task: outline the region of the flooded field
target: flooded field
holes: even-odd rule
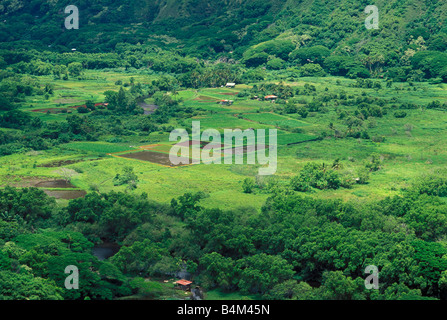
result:
[[[189,146],[199,146],[200,148],[204,148],[205,146],[209,144],[209,142],[203,141],[188,140],[186,141],[180,142],[175,145],[184,147]],[[216,147],[218,147],[221,145],[219,144],[215,144]]]
[[[234,147],[230,147],[226,148],[224,144],[215,143],[215,144],[207,142],[199,141],[185,141],[176,145],[178,145],[187,147],[195,145],[195,146],[199,145],[201,150],[205,152],[212,152],[212,148],[214,152],[218,152],[222,157],[226,157],[230,155],[237,155],[251,153],[260,150],[268,149],[270,147],[267,145],[259,145]],[[118,157],[141,160],[150,162],[166,166],[173,167],[182,166],[185,164],[176,165],[172,164],[169,157],[169,151],[158,152],[146,150],[144,151],[118,155]],[[178,155],[181,160],[191,163],[193,159],[185,157],[180,157],[180,152]],[[192,155],[193,153],[191,148],[189,154]]]
[[[57,199],[61,199],[70,200],[80,198],[86,196],[87,192],[83,190],[69,190],[77,187],[65,180],[53,180],[51,181],[42,181],[36,184],[35,187],[40,188],[68,189],[66,190],[43,190],[47,195],[53,197]]]
[[[205,102],[215,102],[219,101],[219,99],[207,96],[198,96],[198,97],[193,99],[194,101]]]
[[[201,150],[202,149],[206,150],[213,149],[221,149],[225,153],[230,153],[231,149],[236,151],[232,152],[237,154],[241,152],[244,153],[250,152],[258,150],[262,150],[268,148],[268,145],[264,145],[242,146],[236,147],[230,144],[227,145],[219,143],[215,143],[206,141],[196,141],[188,140],[190,141],[186,141],[175,144],[178,146],[186,147],[187,146],[199,146]]]
[[[237,154],[245,154],[257,151],[258,150],[262,150],[267,149],[270,147],[267,145],[253,145],[251,146],[243,146],[231,148],[226,148],[222,150],[224,154],[224,155]]]
[[[114,255],[120,250],[120,246],[118,244],[114,243],[110,243],[106,242],[108,243],[104,243],[97,245],[95,245],[92,250],[92,254],[98,258],[100,260],[104,260]]]
[[[86,105],[78,105],[76,106],[71,106],[63,108],[43,108],[30,110],[32,111],[30,112],[47,113],[53,114],[68,113],[72,113],[72,111],[81,107],[86,107]],[[101,106],[105,106],[108,104],[102,103],[97,103],[93,105],[96,107]],[[56,99],[55,103],[57,101]]]
[[[144,102],[139,102],[138,105],[142,108],[144,109],[144,115],[148,115],[153,113],[160,107],[154,104],[148,104]]]
[[[84,161],[82,160],[59,160],[61,161],[56,161],[39,165],[36,166],[39,167],[44,167],[48,168],[55,167],[59,167],[73,164]]]
[[[76,188],[75,186],[65,180],[54,180],[50,181],[43,181],[36,184],[35,187],[40,188]]]
[[[44,113],[56,114],[65,113],[72,113],[66,108],[43,108],[41,109],[37,109],[31,110],[31,112]]]
[[[87,193],[86,191],[82,190],[60,190],[56,191],[52,190],[44,190],[45,193],[49,196],[53,197],[57,199],[61,199],[70,200],[84,197]]]
[[[45,167],[47,168],[60,167],[87,161],[94,161],[103,160],[100,158],[96,158],[98,159],[91,159],[87,160],[83,159],[71,160],[60,160],[42,164],[36,166],[39,167]]]

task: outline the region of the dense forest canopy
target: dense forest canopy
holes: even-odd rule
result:
[[[152,52],[157,54],[162,50],[178,53],[184,64],[192,64],[185,57],[226,61],[241,62],[250,68],[266,64],[272,69],[279,68],[285,63],[296,65],[312,63],[317,64],[330,74],[368,77],[382,75],[401,81],[409,78],[418,81],[423,78],[441,78],[446,81],[445,52],[447,48],[446,5],[443,1],[378,1],[380,28],[372,31],[364,28],[366,1],[356,1],[215,1],[211,2],[199,1],[78,1],[80,28],[76,30],[68,30],[63,26],[66,15],[63,10],[71,1],[39,1],[3,0],[0,5],[0,34],[1,48],[14,50],[13,54],[1,54],[5,63],[29,63],[31,58],[28,51],[33,48],[45,53],[33,62],[42,64],[43,70],[46,62],[66,63],[72,59],[54,54],[71,52],[73,48],[84,54],[93,54],[83,64],[89,68],[128,66],[139,68],[158,63],[140,55]],[[186,70],[177,64],[174,69],[162,71],[182,73]]]

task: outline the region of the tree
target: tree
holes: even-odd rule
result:
[[[367,184],[369,180],[369,170],[366,168],[359,168],[357,172],[357,183],[360,184]]]
[[[104,92],[105,98],[105,102],[108,103],[108,109],[113,111],[117,113],[128,114],[133,114],[137,106],[137,105],[135,100],[129,92],[121,87],[118,92],[112,91],[108,91]]]
[[[86,222],[93,223],[98,221],[101,214],[109,208],[110,208],[111,204],[106,201],[96,192],[89,193],[83,198],[74,199],[70,201],[67,207],[65,207],[65,211],[67,215],[68,221],[71,223],[78,221],[79,222]]]
[[[394,283],[386,288],[383,293],[379,292],[375,290],[371,293],[371,300],[412,300],[410,301],[419,300],[431,300],[434,298],[423,297],[420,289],[411,289],[403,283]]]
[[[279,58],[275,58],[270,60],[267,62],[267,67],[270,69],[275,70],[279,70],[283,68],[285,63],[285,61]]]
[[[52,73],[53,71],[54,78],[59,80],[60,79],[61,79],[65,74],[66,76],[68,71],[66,66],[64,65],[55,65],[53,68]]]
[[[79,62],[73,62],[68,65],[68,71],[71,77],[76,77],[80,76],[83,72],[84,69],[81,63]]]
[[[364,65],[369,67],[369,70],[371,74],[377,75],[380,70],[380,67],[384,64],[385,60],[385,58],[383,54],[379,53],[373,53],[375,54],[370,54],[362,58],[361,60],[364,64]]]
[[[392,88],[393,82],[393,80],[387,80],[386,84],[386,88]]]
[[[360,278],[352,279],[351,277],[347,277],[340,271],[332,271],[328,272],[324,272],[323,275],[322,285],[319,289],[319,297],[325,300],[365,300],[365,294],[364,279]]]
[[[251,193],[253,192],[256,185],[254,180],[250,178],[245,178],[247,179],[244,179],[242,187],[244,193]]]
[[[148,239],[141,241],[136,241],[129,247],[124,246],[120,248],[119,252],[110,258],[110,261],[122,271],[122,272],[127,273],[148,275],[150,271],[150,267],[154,265],[156,262],[160,261],[163,255],[166,255],[166,250],[162,248],[157,244]]]
[[[240,279],[238,285],[239,289],[244,293],[265,293],[279,283],[291,278],[294,274],[292,266],[284,259],[278,256],[268,255],[264,253],[261,253],[241,259],[236,262],[238,269],[240,269]]]
[[[87,100],[85,104],[86,108],[92,111],[95,110],[95,103],[93,101],[89,100]]]
[[[7,212],[3,212],[0,216],[0,239],[4,240],[5,241],[9,241],[19,234],[20,230],[21,229],[17,220],[19,220],[15,214],[11,215]]]
[[[252,55],[245,57],[244,58],[242,62],[248,67],[253,68],[255,68],[267,62],[269,56],[267,53],[263,52],[259,53],[255,53]]]
[[[163,288],[161,284],[155,281],[146,281],[144,278],[140,277],[136,277],[131,280],[129,284],[134,293],[146,298],[155,299],[159,298],[163,291]]]
[[[68,168],[61,168],[57,170],[57,172],[66,182],[70,182],[72,177],[75,175],[76,175],[76,171],[73,170]]]
[[[177,274],[177,272],[181,271],[181,260],[180,258],[176,258],[169,256],[163,256],[160,260],[155,263],[150,269],[152,274],[158,275],[165,276],[169,275],[170,276]]]
[[[7,98],[7,96],[2,92],[0,92],[0,110],[3,111],[8,111],[14,109],[14,105],[11,101],[11,99]]]
[[[315,64],[309,63],[307,64],[306,64],[299,69],[300,71],[300,75],[304,77],[309,76],[322,77],[326,75],[326,74],[322,67],[318,64]]]
[[[199,204],[199,201],[204,198],[205,198],[205,194],[202,192],[198,192],[196,193],[186,193],[177,199],[172,199],[171,203],[171,207],[173,208],[175,215],[179,216],[182,219],[186,220],[193,219],[202,208]]]
[[[305,48],[301,48],[297,49],[290,53],[290,59],[298,62],[301,64],[316,63],[314,64],[323,63],[324,59],[330,55],[330,50],[324,46],[318,45],[311,47]]]
[[[97,258],[90,253],[69,253],[65,252],[64,254],[51,256],[48,259],[47,263],[49,278],[55,281],[60,288],[65,288],[65,281],[67,276],[64,272],[65,268],[70,265],[78,266],[80,285],[78,290],[64,290],[63,295],[64,299],[71,300],[82,300],[86,298],[97,300],[109,300],[113,299],[113,291],[106,281],[101,280],[101,276],[97,273],[98,269]]]
[[[56,203],[54,198],[51,198],[45,194],[42,190],[35,188],[24,188],[20,190],[8,186],[0,191],[0,212],[7,212],[12,215],[17,215],[25,221],[32,224],[40,223],[49,218]]]
[[[0,300],[63,300],[62,295],[62,289],[56,286],[52,280],[44,279],[40,277],[35,277],[31,274],[18,274],[14,272],[6,271],[0,271]]]
[[[372,153],[369,162],[366,163],[366,168],[373,172],[376,171],[378,171],[381,167],[382,160],[380,155],[376,153]]]
[[[324,61],[323,65],[326,71],[333,75],[346,76],[352,70],[356,68],[362,68],[361,62],[355,61],[353,57],[345,56],[328,56]]]
[[[128,188],[132,190],[137,188],[138,178],[138,176],[134,173],[133,169],[134,168],[129,166],[125,166],[122,171],[122,173],[118,173],[113,180],[115,186],[120,186],[126,184],[128,185]]]
[[[339,174],[334,169],[329,167],[324,164],[311,163],[307,163],[300,172],[300,174],[292,179],[290,182],[292,188],[297,191],[305,192],[310,191],[310,186],[318,189],[338,189],[342,183]]]
[[[295,280],[287,280],[283,282],[276,285],[270,290],[266,296],[268,299],[277,300],[311,300],[316,298],[315,296],[314,289],[308,284],[304,282],[299,282],[299,283]]]
[[[227,258],[216,252],[211,252],[213,253],[208,253],[202,256],[199,261],[199,265],[202,270],[203,275],[206,277],[206,282],[209,287],[212,288],[217,286],[225,290],[228,290],[235,287],[234,286],[237,282],[237,270],[234,262],[231,258]]]
[[[447,269],[447,260],[446,255],[447,251],[445,247],[439,243],[429,242],[419,240],[415,240],[412,244],[415,249],[415,258],[419,263],[419,271],[417,276],[420,276],[420,285],[422,293],[438,296],[440,292],[440,287],[438,286],[444,284],[442,272]]]

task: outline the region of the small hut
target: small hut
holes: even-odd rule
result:
[[[184,291],[189,291],[191,290],[191,286],[192,282],[184,279],[183,279],[176,281],[174,284],[177,289],[180,289]]]
[[[220,100],[218,103],[222,105],[228,105],[228,106],[233,104],[233,100]]]
[[[265,100],[273,102],[274,101],[278,98],[277,96],[273,95],[268,95],[264,97]]]
[[[228,88],[234,88],[236,84],[234,83],[227,83],[226,86]]]

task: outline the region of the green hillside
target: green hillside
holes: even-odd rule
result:
[[[34,48],[58,53],[69,52],[74,48],[83,53],[94,53],[103,52],[120,53],[114,65],[123,66],[129,55],[141,52],[157,52],[161,49],[174,51],[181,55],[221,61],[240,62],[250,67],[265,66],[272,69],[308,64],[313,64],[305,70],[311,74],[319,74],[317,63],[329,74],[356,77],[389,77],[398,81],[409,79],[417,81],[424,77],[446,79],[445,52],[447,48],[447,33],[446,20],[447,4],[441,1],[399,1],[379,1],[375,3],[379,9],[379,30],[367,30],[364,25],[367,15],[364,10],[369,2],[352,0],[334,1],[200,1],[93,1],[78,3],[80,22],[80,30],[64,30],[65,14],[63,10],[71,1],[40,1],[2,0],[0,7],[1,18],[0,25],[0,48],[16,50]],[[131,66],[140,67],[131,61],[127,61]]]

